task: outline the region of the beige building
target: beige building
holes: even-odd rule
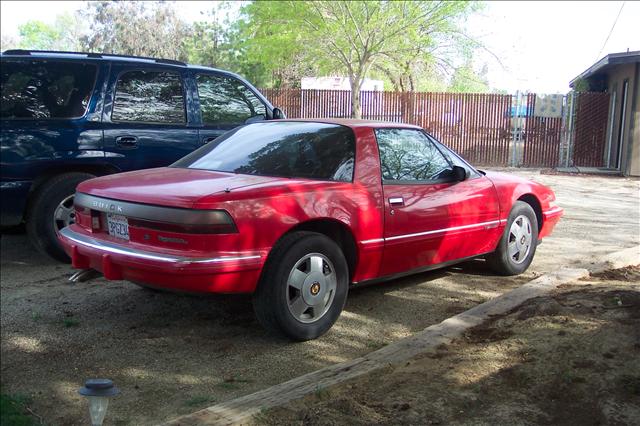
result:
[[[625,176],[640,176],[640,87],[640,50],[632,52],[614,53],[607,55],[570,82],[570,87],[575,88],[583,82],[587,82],[590,91],[601,91],[610,93],[610,102],[605,149],[603,153],[605,167],[619,170]]]

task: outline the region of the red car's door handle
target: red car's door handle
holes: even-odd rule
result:
[[[390,205],[395,206],[404,204],[404,201],[402,197],[390,197],[389,200]]]

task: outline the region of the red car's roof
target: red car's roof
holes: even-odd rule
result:
[[[421,127],[409,124],[395,122],[391,122],[371,120],[353,119],[331,118],[301,118],[299,119],[295,119],[273,120],[276,121],[299,122],[310,122],[343,125],[352,128],[359,127],[382,128],[404,128],[421,129]]]

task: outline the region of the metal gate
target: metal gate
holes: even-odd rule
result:
[[[608,93],[597,93],[577,93],[575,96],[575,122],[573,130],[572,156],[573,166],[596,167],[605,167],[605,154],[607,127],[609,112],[609,103],[610,97]]]

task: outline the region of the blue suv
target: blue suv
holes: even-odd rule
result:
[[[103,54],[16,50],[8,50],[0,55],[1,91],[0,115],[1,177],[1,226],[5,228],[25,223],[29,238],[37,248],[55,258],[64,261],[68,259],[57,242],[56,231],[74,221],[73,197],[77,184],[92,177],[120,172],[168,165],[229,130],[249,122],[285,117],[259,91],[246,81],[233,73],[171,60]]]

